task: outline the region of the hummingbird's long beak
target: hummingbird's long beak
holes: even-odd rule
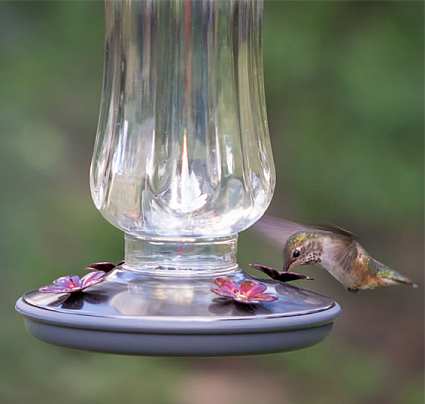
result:
[[[292,262],[293,261],[289,260],[284,264],[284,272],[289,272],[290,268],[292,264]]]

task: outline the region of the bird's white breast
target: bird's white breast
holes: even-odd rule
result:
[[[334,277],[340,282],[347,287],[350,287],[353,283],[351,271],[347,270],[343,268],[340,261],[344,255],[348,251],[344,251],[339,240],[335,240],[330,237],[325,237],[323,241],[322,266]]]

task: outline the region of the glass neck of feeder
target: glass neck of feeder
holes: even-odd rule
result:
[[[206,257],[204,265],[230,266],[234,259],[231,246],[236,244],[235,235],[253,224],[263,215],[273,196],[275,176],[265,108],[262,56],[262,0],[217,1],[213,0],[177,0],[171,1],[143,0],[139,1],[106,1],[106,32],[104,77],[99,122],[91,168],[91,193],[96,206],[107,220],[126,233],[126,253],[129,266],[135,267],[161,258],[165,260],[160,266],[176,265],[180,268],[196,262],[196,257]],[[223,250],[222,240],[230,240],[227,248]],[[180,248],[175,240],[183,240]],[[207,250],[204,243],[214,246]],[[183,256],[193,254],[185,261]]]
[[[198,239],[141,239],[127,234],[125,237],[125,261],[124,268],[145,273],[151,273],[157,275],[223,275],[234,271],[238,268],[236,259],[237,249],[237,237],[220,238],[200,240]]]

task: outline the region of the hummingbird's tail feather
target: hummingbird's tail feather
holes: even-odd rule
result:
[[[411,286],[417,289],[418,285],[411,280],[405,276],[399,273],[398,272],[386,267],[385,267],[378,270],[377,274],[378,278],[379,278],[384,281],[384,284],[391,285],[399,284],[403,284]]]

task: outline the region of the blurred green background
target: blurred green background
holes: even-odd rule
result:
[[[0,255],[2,262],[2,280],[0,284],[0,403],[70,403],[229,404],[352,404],[356,403],[417,404],[424,402],[424,319],[423,286],[415,290],[402,287],[352,295],[344,291],[327,273],[311,267],[307,272],[315,274],[314,288],[337,299],[345,309],[331,336],[321,344],[299,352],[245,358],[183,359],[127,357],[80,352],[46,345],[27,335],[21,318],[12,310],[16,298],[24,291],[97,260],[119,260],[122,255],[122,235],[102,218],[91,202],[88,185],[88,171],[96,128],[103,62],[103,5],[100,1],[4,2],[0,2],[0,124],[1,142]],[[296,221],[337,223],[353,230],[377,258],[424,284],[424,204],[424,34],[422,2],[266,1],[264,51],[268,112],[278,181],[270,213]],[[280,252],[259,239],[252,231],[240,236],[240,263],[257,261],[280,266]]]

